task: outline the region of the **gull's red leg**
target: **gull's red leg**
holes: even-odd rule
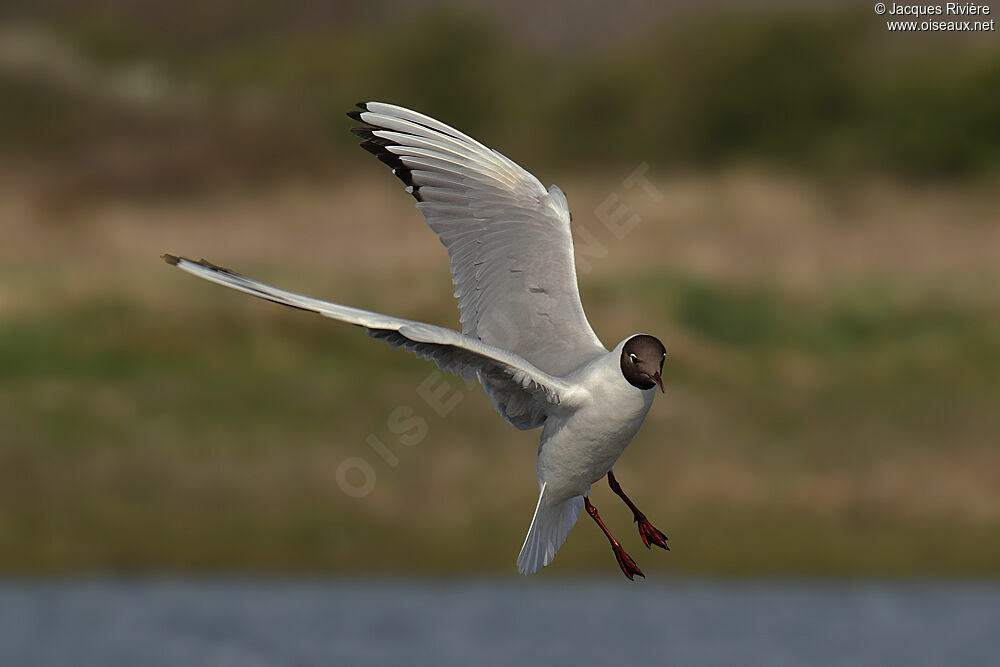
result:
[[[624,574],[628,579],[633,580],[634,575],[638,575],[644,578],[644,575],[630,556],[626,553],[618,542],[612,535],[600,518],[596,507],[590,503],[588,496],[584,496],[586,511],[595,521],[605,534],[609,540],[617,561]]]
[[[648,549],[652,543],[664,549],[669,550],[667,543],[667,537],[650,523],[645,516],[628,497],[624,492],[614,476],[613,471],[608,471],[608,478],[609,484],[613,492],[621,498],[633,512],[635,521],[638,525],[639,535]]]

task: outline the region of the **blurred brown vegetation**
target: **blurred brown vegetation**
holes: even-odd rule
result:
[[[656,332],[671,350],[667,392],[618,466],[619,478],[671,539],[671,554],[639,554],[629,515],[603,488],[593,495],[606,519],[647,572],[996,573],[1000,557],[1000,192],[996,185],[1000,143],[1000,49],[992,35],[889,35],[868,7],[652,7],[633,2],[611,22],[594,6],[564,4],[539,27],[525,14],[483,4],[461,10],[436,4],[202,3],[106,2],[83,11],[70,2],[7,3],[0,38],[0,570],[20,572],[114,569],[510,571],[534,507],[536,435],[506,427],[479,390],[449,381],[466,395],[460,411],[440,419],[414,393],[430,366],[367,340],[361,331],[199,283],[161,264],[162,251],[203,257],[305,293],[447,325],[458,325],[444,252],[384,167],[356,148],[344,112],[362,98],[410,105],[460,127],[567,191],[577,229],[587,229],[606,249],[580,277],[584,303],[596,330],[608,346],[636,330]],[[562,572],[613,568],[600,533],[581,523],[555,563]],[[335,468],[349,456],[364,456],[377,470],[377,488],[366,498],[352,499],[338,489]],[[406,404],[428,420],[430,434],[416,447],[401,446],[385,425],[390,411]],[[613,194],[642,219],[623,241],[602,227],[595,211]],[[656,202],[622,186],[622,179],[642,162],[664,199]],[[365,443],[373,433],[401,459],[389,467]]]
[[[890,35],[867,5],[812,5],[793,10],[757,6],[685,8],[627,6],[610,18],[606,10],[563,4],[565,19],[545,25],[544,36],[526,37],[534,12],[511,16],[502,6],[374,3],[355,6],[304,1],[237,3],[104,2],[85,11],[74,2],[9,3],[0,35],[0,151],[52,172],[53,195],[87,196],[199,192],[229,185],[248,186],[293,177],[321,182],[342,165],[353,145],[342,114],[360,99],[386,99],[443,117],[456,126],[473,127],[499,149],[533,166],[584,166],[598,172],[610,163],[633,165],[636,155],[652,156],[660,168],[706,168],[744,161],[831,177],[884,171],[909,178],[958,180],[996,171],[1000,154],[1000,50],[993,33]],[[601,40],[617,26],[629,34]]]

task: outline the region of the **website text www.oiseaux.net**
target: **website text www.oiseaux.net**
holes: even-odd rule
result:
[[[903,5],[891,2],[887,3],[879,2],[875,4],[875,14],[893,17],[885,22],[888,31],[901,32],[949,31],[960,32],[966,31],[973,32],[995,31],[995,18],[986,18],[992,13],[990,5],[980,5],[973,3],[952,3],[917,5]]]

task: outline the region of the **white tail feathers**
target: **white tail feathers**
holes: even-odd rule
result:
[[[553,505],[549,504],[545,496],[545,484],[543,484],[532,522],[517,561],[519,572],[526,575],[534,573],[551,562],[559,549],[565,541],[584,506],[583,496],[576,496]]]

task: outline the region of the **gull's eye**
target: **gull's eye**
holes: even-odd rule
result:
[[[632,363],[636,363],[637,361],[637,357],[634,353],[630,353],[629,356]]]

